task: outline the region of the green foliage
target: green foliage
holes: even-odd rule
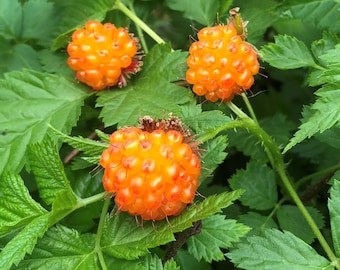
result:
[[[246,239],[244,243],[239,244],[227,255],[240,269],[262,269],[275,269],[279,270],[290,269],[298,270],[317,269],[334,269],[328,260],[317,254],[317,252],[304,242],[287,231],[283,232],[273,229],[268,229],[264,231],[263,236],[252,236]]]
[[[293,37],[286,35],[275,36],[275,42],[262,47],[260,51],[264,61],[268,62],[271,66],[282,69],[293,69],[301,67],[306,67],[316,65],[310,52],[304,43]]]
[[[206,262],[219,261],[224,259],[224,255],[220,248],[226,249],[231,247],[233,242],[239,241],[239,238],[245,235],[249,231],[249,227],[242,224],[238,224],[235,220],[227,219],[221,215],[214,215],[207,218],[202,221],[202,230],[199,234],[189,238],[188,243],[188,250],[199,262],[203,257]]]
[[[167,270],[258,269],[340,269],[340,169],[339,160],[340,138],[340,26],[340,0],[247,0],[189,0],[97,0],[0,0],[0,269],[105,269],[163,269]],[[140,117],[167,118],[169,112],[180,118],[191,135],[191,143],[199,143],[198,155],[201,161],[200,185],[194,202],[176,217],[168,217],[162,221],[143,221],[119,210],[102,185],[103,169],[98,165],[102,153],[109,145],[109,135],[120,127],[136,125]],[[197,31],[204,27],[227,23],[230,8],[239,7],[243,20],[248,21],[246,41],[258,47],[261,76],[256,75],[254,84],[242,97],[236,96],[231,103],[209,102],[194,95],[185,80],[189,47],[197,38]],[[140,41],[143,55],[141,71],[127,78],[127,87],[111,87],[102,91],[93,91],[86,85],[77,81],[73,70],[67,66],[67,47],[73,31],[93,19],[125,27]],[[192,235],[193,224],[202,224]],[[98,139],[86,137],[95,131]]]
[[[247,164],[246,170],[239,170],[229,181],[231,186],[234,190],[241,189],[245,190],[245,192],[240,199],[243,204],[251,208],[259,210],[266,210],[274,207],[277,201],[277,191],[274,172],[264,164],[258,162],[252,161]]]
[[[171,48],[166,44],[164,45],[155,45],[144,59],[143,69],[135,80],[123,89],[107,92],[103,91],[98,94],[97,107],[103,107],[100,114],[106,126],[109,126],[118,123],[119,126],[130,125],[136,124],[138,118],[142,115],[149,115],[153,117],[161,118],[165,109],[167,113],[172,112],[175,114],[179,113],[178,105],[188,102],[190,97],[189,92],[175,84],[170,82],[179,80],[184,77],[183,73],[185,70],[185,61],[186,53],[178,51],[171,51]]]

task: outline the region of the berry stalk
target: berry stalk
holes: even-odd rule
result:
[[[133,21],[134,21],[136,25],[137,25],[142,29],[154,40],[159,44],[165,43],[165,41],[156,33],[146,24],[129,9],[119,0],[117,0],[115,4],[114,8],[118,9],[121,11]]]

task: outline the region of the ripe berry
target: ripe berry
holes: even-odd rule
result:
[[[143,118],[141,124],[141,128],[133,127],[125,127],[114,132],[110,137],[110,147],[103,152],[100,160],[101,166],[105,168],[103,179],[103,186],[106,191],[114,193],[115,197],[115,202],[119,210],[128,212],[132,215],[138,216],[139,215],[145,220],[160,220],[170,216],[180,214],[187,204],[193,202],[198,185],[198,180],[200,173],[200,162],[196,152],[195,144],[191,144],[186,137],[186,134],[181,132],[181,128],[176,127],[172,124],[175,122],[179,123],[178,119],[172,117],[168,120],[154,121],[149,118]]]
[[[240,94],[250,88],[254,82],[254,75],[258,73],[259,69],[259,64],[257,58],[257,53],[249,43],[245,42],[237,32],[233,24],[229,23],[228,25],[219,25],[211,27],[202,28],[198,33],[198,41],[192,43],[189,49],[189,55],[187,62],[189,68],[186,73],[186,79],[188,83],[193,85],[192,91],[200,96],[204,96],[208,100],[214,102],[218,100],[227,101],[231,100],[235,94]]]
[[[72,35],[72,42],[68,43],[67,51],[69,55],[68,62],[69,67],[76,71],[76,78],[80,81],[85,83],[90,86],[95,90],[101,90],[107,87],[117,85],[121,87],[126,85],[126,80],[124,76],[129,77],[129,74],[134,74],[140,70],[142,56],[138,55],[139,45],[138,41],[124,28],[116,28],[114,24],[109,23],[101,24],[99,21],[86,21],[85,28],[76,30]]]

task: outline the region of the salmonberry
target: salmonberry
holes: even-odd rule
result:
[[[186,79],[188,83],[193,85],[192,91],[200,96],[204,96],[208,100],[214,102],[218,100],[227,101],[231,100],[235,94],[240,94],[250,88],[254,82],[254,75],[259,72],[258,54],[251,45],[243,40],[245,37],[245,32],[238,34],[233,20],[226,25],[219,25],[211,27],[205,27],[198,32],[198,41],[192,43],[189,49],[189,55],[187,62],[189,68],[186,73]]]
[[[168,120],[155,121],[148,117],[142,119],[140,128],[134,127],[125,127],[114,132],[110,137],[110,146],[103,152],[100,162],[105,169],[103,179],[103,185],[105,190],[114,194],[115,203],[120,211],[126,211],[135,216],[140,216],[145,220],[160,220],[167,217],[180,214],[187,204],[193,202],[198,186],[198,180],[200,173],[200,163],[197,152],[197,145],[187,137],[188,133],[182,132],[181,127],[172,123],[181,123],[178,119],[171,116]]]
[[[126,85],[126,77],[139,71],[142,63],[139,51],[140,46],[138,40],[131,35],[125,28],[118,28],[114,25],[110,23],[101,24],[99,21],[92,20],[86,22],[84,29],[79,29],[73,32],[72,36],[72,40],[68,45],[67,50],[69,57],[67,61],[70,68],[76,71],[76,78],[80,81],[85,83],[95,90],[101,90],[107,87],[117,85],[121,87]]]

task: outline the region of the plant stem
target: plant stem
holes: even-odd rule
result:
[[[103,232],[103,228],[105,220],[106,215],[108,211],[109,206],[111,201],[110,199],[106,199],[103,206],[99,222],[97,232],[95,243],[95,251],[96,251],[98,255],[99,261],[103,270],[107,270],[107,268],[103,255],[100,243]]]
[[[142,45],[143,50],[147,55],[148,51],[148,47],[144,37],[144,35],[140,26],[136,22],[136,28],[139,39]],[[134,0],[131,0],[129,3],[129,8],[135,15],[136,13],[134,9],[134,5],[133,7]]]
[[[295,203],[313,231],[316,237],[320,243],[329,258],[337,269],[340,269],[339,262],[337,258],[328,244],[315,222],[302,202],[290,181],[285,171],[285,167],[282,154],[280,150],[271,137],[252,119],[231,102],[227,102],[229,107],[241,120],[245,122],[245,128],[251,132],[260,139],[265,149],[273,169],[275,169],[281,179],[283,184],[288,192],[290,196]]]
[[[258,123],[258,121],[253,109],[250,103],[248,98],[245,93],[241,93],[243,94],[241,96],[246,105],[248,110],[250,114],[250,115],[254,121],[254,122]]]
[[[104,199],[104,198],[107,193],[108,192],[104,192],[97,194],[90,197],[85,198],[83,199],[79,199],[78,203],[77,204],[77,208],[80,208],[89,204],[91,204]]]
[[[123,12],[126,15],[133,21],[134,21],[136,25],[137,25],[142,29],[154,40],[159,44],[165,43],[165,41],[156,33],[146,24],[140,19],[120,1],[118,0],[115,5],[114,8],[116,8]]]

